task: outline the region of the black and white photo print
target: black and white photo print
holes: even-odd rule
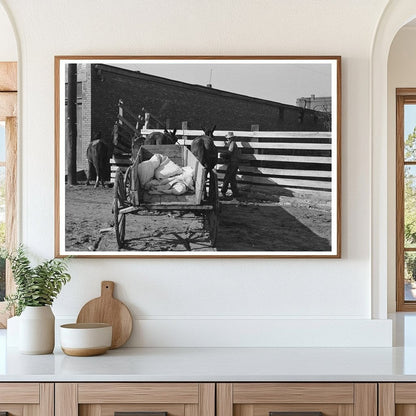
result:
[[[132,257],[340,257],[340,132],[341,102],[340,57],[74,57],[56,56],[55,62],[56,104],[56,255]]]

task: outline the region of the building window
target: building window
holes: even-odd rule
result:
[[[396,235],[396,298],[398,311],[416,311],[416,88],[414,89],[397,89],[396,96],[397,107],[396,116],[396,156],[397,160],[396,177]]]

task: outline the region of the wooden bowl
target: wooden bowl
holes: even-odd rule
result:
[[[91,356],[103,354],[111,347],[112,335],[112,326],[105,323],[72,323],[70,324],[61,325],[60,330],[60,335],[61,347],[64,353],[71,356]]]

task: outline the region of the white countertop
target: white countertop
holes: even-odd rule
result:
[[[394,321],[395,347],[389,348],[122,348],[109,351],[103,355],[94,357],[71,357],[64,354],[58,345],[52,355],[24,355],[19,353],[15,347],[6,347],[6,330],[0,330],[0,381],[73,382],[219,382],[251,382],[332,381],[371,382],[416,381],[416,335],[416,314],[395,314]]]
[[[397,348],[121,348],[96,357],[73,357],[67,356],[57,349],[53,355],[23,355],[10,348],[0,357],[0,381],[79,382],[100,381],[152,382],[179,381],[177,382],[273,381],[416,381],[416,348]]]

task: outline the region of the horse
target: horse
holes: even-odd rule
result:
[[[98,132],[88,146],[86,153],[88,164],[88,173],[87,178],[86,185],[89,185],[91,180],[93,179],[94,173],[96,178],[94,187],[97,188],[100,182],[104,188],[104,177],[108,163],[108,149],[106,144],[101,138],[101,134]]]
[[[218,162],[218,150],[214,143],[214,139],[213,134],[216,127],[215,125],[210,129],[202,128],[204,135],[195,137],[191,144],[191,151],[200,162],[206,169],[207,173],[212,171]]]
[[[206,169],[205,174],[205,182],[218,162],[218,150],[214,143],[214,139],[213,134],[216,127],[215,125],[210,129],[202,128],[204,135],[194,138],[191,144],[191,151],[199,161]],[[205,197],[207,197],[207,192],[205,188],[204,193]]]
[[[161,132],[153,132],[148,135],[144,142],[145,145],[157,145],[174,144],[176,143],[178,139],[175,134],[177,130],[175,129],[172,131],[168,131],[166,128],[163,133]]]

